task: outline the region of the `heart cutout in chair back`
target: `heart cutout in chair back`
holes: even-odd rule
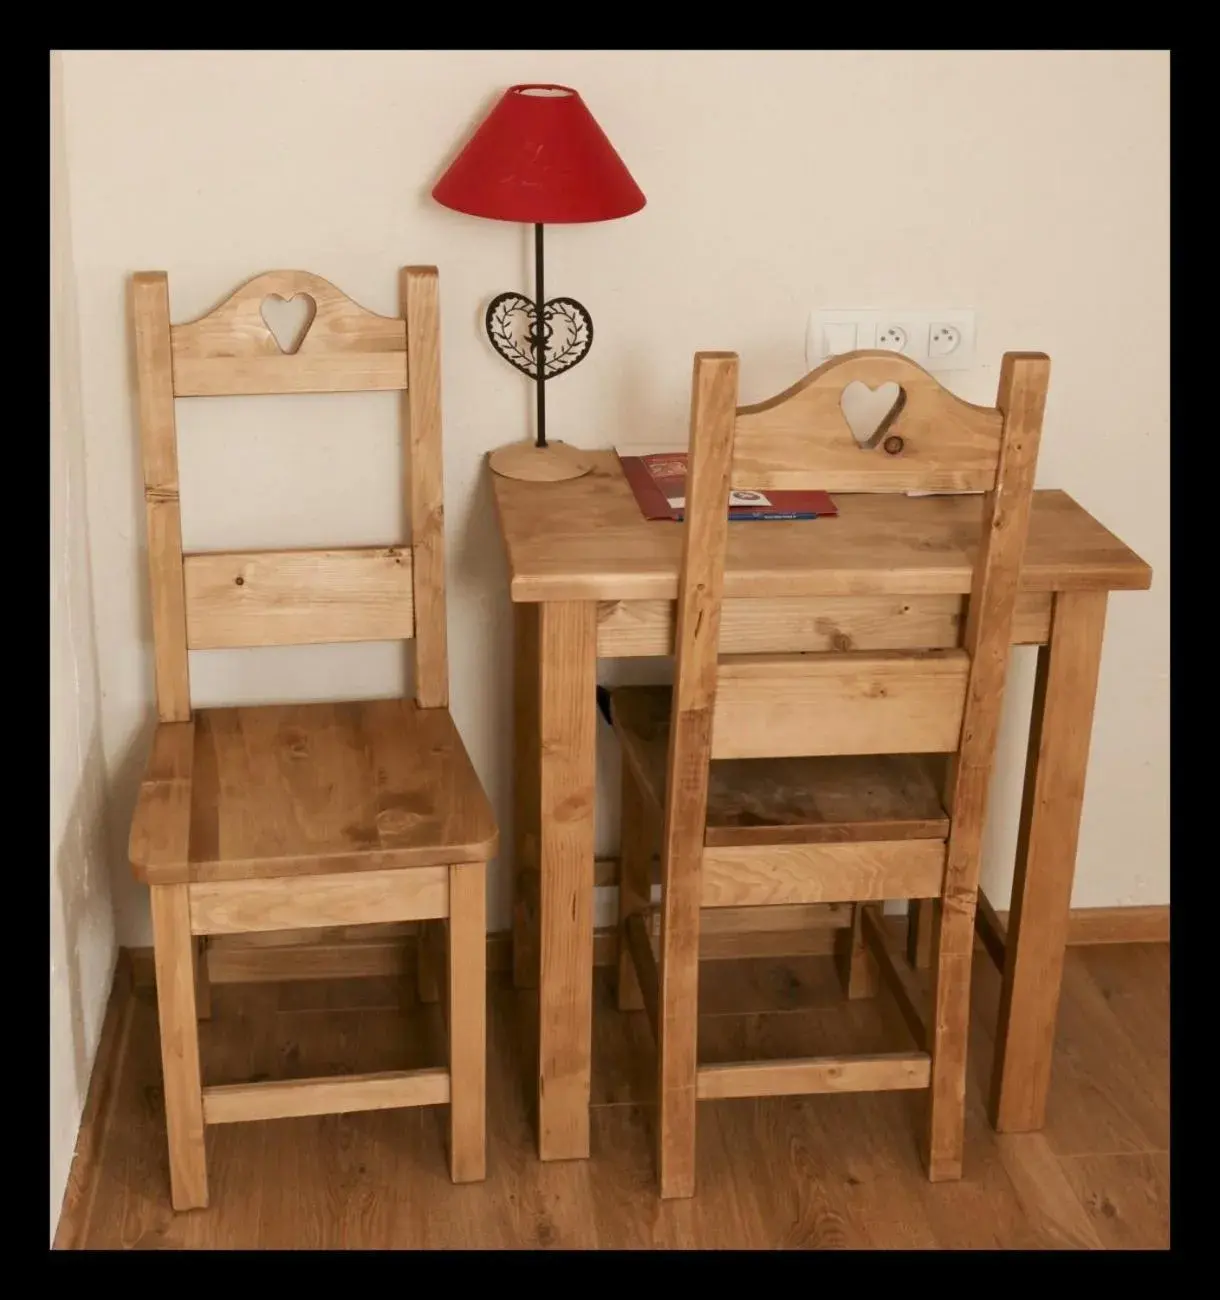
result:
[[[314,321],[316,310],[316,302],[309,294],[299,293],[287,299],[274,293],[265,298],[261,304],[260,313],[264,322],[280,350],[284,355],[293,355],[298,351]]]
[[[863,449],[875,447],[900,412],[905,402],[905,394],[897,382],[889,381],[872,390],[863,381],[855,380],[845,386],[841,394],[840,403],[842,412],[858,445]]]

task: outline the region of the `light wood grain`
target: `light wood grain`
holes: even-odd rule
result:
[[[710,768],[705,845],[712,846],[829,843],[912,838],[946,838],[950,824],[939,793],[936,762],[920,756],[883,754],[715,761]],[[660,817],[667,798],[667,762],[673,693],[665,687],[625,687],[611,693],[611,710],[626,769],[632,772],[643,796],[642,816]]]
[[[540,964],[540,794],[541,754],[538,741],[540,717],[539,605],[514,605],[513,688],[513,731],[514,759],[512,771],[513,792],[514,876],[512,933],[514,982],[517,988],[537,988]]]
[[[165,274],[136,275],[132,287],[152,587],[159,726],[128,840],[134,872],[153,883],[155,953],[158,968],[174,1205],[202,1205],[207,1197],[196,1017],[210,1014],[212,970],[229,979],[304,968],[315,977],[338,964],[367,973],[394,965],[401,953],[400,935],[385,936],[385,924],[450,918],[449,971],[443,1010],[451,1038],[452,1090],[448,1071],[222,1086],[207,1091],[208,1118],[218,1122],[450,1101],[452,1178],[461,1182],[483,1178],[485,1155],[485,865],[499,842],[489,804],[448,711],[438,294],[436,268],[414,267],[401,272],[402,317],[382,318],[358,306],[327,281],[304,271],[278,271],[253,278],[201,319],[171,327]],[[182,555],[173,404],[177,397],[404,389],[403,417],[412,544],[379,548]],[[390,639],[417,639],[415,699],[201,710],[191,718],[186,650]],[[329,935],[362,925],[384,927],[380,940],[365,948],[301,943],[301,928]],[[262,934],[287,929],[287,946],[212,950],[204,935]],[[294,339],[271,327],[267,313],[295,301],[307,309]],[[420,943],[422,993],[436,964],[435,945]]]
[[[495,478],[493,485],[515,602],[600,600],[601,650],[609,652],[669,653],[675,648],[673,629],[684,528],[645,522],[613,453],[599,453],[588,476],[565,483],[536,485]],[[837,492],[839,518],[729,529],[726,554],[725,593],[728,602],[797,599],[937,596],[970,592],[979,550],[984,502],[976,497],[908,497]],[[1035,492],[1026,547],[1021,560],[1017,611],[1030,595],[1039,597],[1041,623],[1029,639],[1047,636],[1047,595],[1060,590],[1144,589],[1152,580],[1148,566],[1062,492]],[[793,630],[816,640],[818,633],[794,613]],[[731,941],[734,936],[703,936],[700,947],[706,954],[710,940]],[[1022,633],[1015,613],[1012,635],[1017,641]],[[913,927],[918,935],[929,935],[928,927]],[[634,602],[656,603],[647,611]]]
[[[732,486],[760,489],[817,489],[846,492],[987,490],[992,486],[1000,447],[1001,417],[995,410],[966,403],[945,389],[935,378],[904,356],[884,351],[859,351],[829,360],[781,394],[737,412]],[[875,390],[891,382],[899,385],[901,405],[893,417],[884,422],[865,448],[859,445],[842,410],[843,390],[854,382]]]
[[[188,646],[192,649],[206,649],[410,639],[415,633],[411,550],[393,547],[273,552],[222,552],[190,554],[183,558]]]
[[[820,903],[934,896],[941,890],[945,861],[945,843],[936,839],[863,843],[706,848],[703,853],[701,903],[703,907]]]
[[[359,355],[338,353],[322,357],[294,355],[240,358],[185,358],[175,361],[175,392],[178,397],[196,397],[339,393],[400,390],[407,386],[407,365],[405,355],[388,353]]]
[[[835,954],[841,982],[845,996],[850,1000],[875,996],[880,983],[877,962],[869,950],[863,927],[863,904],[854,904],[851,908],[851,923],[837,938]]]
[[[493,813],[451,716],[445,709],[419,709],[411,700],[387,700],[199,710],[196,722],[196,759],[192,787],[191,878],[198,881],[297,876],[428,866],[490,859],[499,841]]]
[[[1068,1082],[1067,1096],[1059,1089],[1059,1106],[1054,1103],[1054,1077],[1042,1132],[1059,1155],[1116,1151],[1168,1151],[1174,1134],[1172,1098],[1161,1091],[1161,1084],[1172,1072],[1172,1018],[1165,1007],[1164,973],[1172,964],[1168,945],[1128,945],[1123,947],[1089,946],[1073,949],[1065,961],[1055,1028],[1055,1075]],[[1061,1043],[1088,1038],[1088,1049],[1107,1064],[1082,1090],[1081,1055],[1061,1051]],[[979,963],[978,977],[991,977],[987,991],[998,1002],[1002,983],[986,963]],[[994,1018],[983,1017],[984,1032],[999,1024]]]
[[[966,1178],[929,1188],[910,1134],[918,1094],[774,1098],[700,1106],[700,1193],[691,1201],[658,1203],[653,1190],[651,1049],[642,1016],[615,1014],[612,968],[596,973],[592,1162],[538,1162],[531,1156],[529,1110],[522,1087],[532,1007],[512,986],[507,966],[489,982],[488,1180],[455,1187],[447,1175],[439,1114],[425,1110],[370,1112],[339,1121],[319,1116],[278,1124],[213,1127],[207,1135],[213,1163],[213,1207],[175,1216],[167,1203],[164,1126],[149,1107],[159,1085],[155,997],[148,988],[136,989],[92,1167],[74,1168],[73,1181],[85,1191],[74,1243],[85,1249],[302,1250],[777,1250],[810,1247],[1031,1251],[1085,1244],[1063,1178],[1105,1247],[1165,1250],[1171,1237],[1170,1158],[1154,1146],[1140,1115],[1153,1104],[1169,1115],[1169,1063],[1162,1051],[1169,1014],[1169,951],[1164,944],[1069,950],[1049,1127],[1042,1133],[998,1138],[982,1117],[984,1069],[999,978],[981,958],[975,990]],[[217,988],[217,1019],[203,1034],[204,1069],[219,1082],[258,1070],[278,1080],[298,1065],[280,1049],[289,1042],[299,1049],[299,1068],[316,1075],[336,1053],[353,1072],[400,1070],[430,1065],[436,1010],[415,1003],[411,982],[388,974],[383,980]],[[759,1040],[776,1052],[812,1055],[901,1049],[886,997],[842,1006],[829,957],[705,965],[699,1050],[726,1063]],[[1128,1056],[1148,1062],[1140,1079],[1114,1067]],[[90,1088],[104,1083],[101,1061]]]
[[[269,932],[254,932],[240,936],[215,936],[208,942],[212,953],[284,947],[306,944],[336,944],[354,941],[365,942],[376,942],[407,939],[417,935],[424,923],[404,922],[381,923],[288,929]]]
[[[1028,1131],[1042,1126],[1048,1092],[1064,948],[1066,943],[1074,863],[1082,809],[1107,602],[1105,593],[1064,593],[1056,597],[1051,644],[1039,654],[1029,746],[1029,765],[1020,821],[1011,910],[1007,927],[996,1058],[992,1079],[991,1118],[1000,1132]]]
[[[1171,1243],[1171,1193],[1170,1156],[1168,1151],[1148,1154],[1119,1154],[1105,1153],[1061,1160],[1060,1164],[1067,1184],[1086,1214],[1102,1248],[1126,1250],[1168,1247]],[[1037,1138],[1012,1135],[1006,1142],[1028,1142]]]
[[[486,1175],[486,877],[485,863],[455,864],[449,868],[448,1025],[451,1091],[450,1106],[450,1170],[453,1183],[480,1182]]]
[[[656,835],[652,817],[644,804],[638,780],[624,755],[621,778],[620,842],[621,866],[618,883],[618,915],[620,942],[617,989],[618,1008],[623,1011],[643,1009],[645,1005],[636,969],[629,946],[623,939],[626,925],[632,917],[646,913],[651,905],[653,851]],[[656,1002],[654,995],[652,1011],[655,1032]]]
[[[925,1052],[883,1054],[872,1056],[810,1058],[771,1062],[732,1063],[701,1066],[698,1071],[698,1097],[703,1100],[743,1097],[764,1097],[826,1093],[922,1089],[927,1087],[930,1074],[930,1059]]]
[[[318,941],[302,939],[283,945],[262,942],[275,936],[269,932],[211,937],[208,954],[209,978],[212,984],[255,983],[390,976],[406,979],[416,970],[417,956],[414,937],[330,938],[333,929],[321,927],[313,932],[296,930],[295,935],[317,934]],[[819,925],[786,927],[778,915],[770,925],[770,911],[781,915],[801,908],[751,909],[710,909],[701,920],[700,962],[832,955],[840,929],[850,925],[850,910]],[[618,927],[594,929],[593,967],[616,966],[620,950]],[[499,972],[512,969],[512,936],[508,931],[488,935],[488,970]],[[735,920],[734,929],[720,930],[714,924],[719,917],[739,915],[747,910],[762,924],[744,926]],[[147,967],[147,981],[152,982],[152,950],[133,950],[141,972]],[[234,940],[233,946],[216,946]],[[377,926],[352,928],[377,930]]]
[[[714,759],[782,757],[808,755],[942,753],[954,749],[959,735],[970,661],[960,650],[914,653],[890,652],[785,656],[755,655],[723,659],[718,668],[711,753]]]
[[[136,379],[146,513],[157,708],[158,717],[162,722],[184,721],[190,718],[190,692],[182,572],[182,548],[167,275],[163,272],[142,272],[131,276],[130,297],[135,349]]]
[[[199,883],[190,887],[190,914],[192,931],[197,934],[230,934],[283,928],[345,925],[447,916],[449,909],[449,875],[445,867],[423,867],[410,870],[364,872],[334,876],[292,877]]]
[[[659,970],[646,919],[641,912],[630,914],[624,921],[620,933],[620,941],[628,956],[639,993],[640,1009],[644,1010],[655,1040],[659,1032]]]
[[[593,862],[596,698],[595,693],[595,608],[587,603],[549,603],[540,610],[539,659],[542,669],[539,698],[539,821],[541,884],[540,896],[539,1155],[542,1160],[586,1158],[589,1154],[589,1087],[591,1064],[591,970],[593,941],[592,866]]]
[[[280,932],[259,932],[211,937],[208,953],[209,979],[213,985],[381,977],[408,979],[418,968],[415,936],[387,936],[375,925],[348,928],[375,932],[368,940],[356,934],[336,938],[332,927],[293,931],[294,941],[286,944],[270,943]],[[830,955],[842,925],[850,925],[850,911],[835,912],[836,905],[824,905],[829,917],[824,924],[807,925],[797,919],[786,925],[784,920],[802,912],[803,908],[713,909],[701,919],[700,961],[712,961]],[[621,952],[617,926],[594,930],[593,967],[616,967]],[[506,931],[488,935],[488,970],[500,972],[512,969],[512,935]],[[134,950],[137,966],[152,982],[152,950]],[[732,927],[721,930],[716,923],[722,918],[730,918]],[[741,920],[745,911],[750,912],[750,925]]]
[[[1057,1158],[1047,1142],[1033,1135],[1006,1135],[998,1138],[996,1143],[1002,1165],[1027,1213],[1037,1221],[1045,1236],[1056,1245],[1071,1249],[1095,1250],[1102,1248],[1102,1243],[1085,1207],[1075,1192],[1065,1170],[1066,1163]]]
[[[1066,930],[1066,945],[1073,946],[1170,943],[1171,930],[1170,906],[1165,905],[1070,909]],[[1009,918],[1008,913],[997,912],[980,890],[976,927],[979,937],[992,960],[1000,970],[1004,970]]]
[[[489,467],[495,475],[535,482],[551,483],[571,479],[587,472],[589,465],[588,454],[557,439],[549,439],[544,447],[539,447],[532,442],[510,443],[487,454]]]
[[[255,983],[379,977],[406,978],[418,969],[417,940],[411,922],[391,926],[319,927],[314,929],[211,936],[207,961],[212,984]],[[719,908],[706,911],[701,917],[700,962],[712,961],[830,955],[834,949],[836,935],[851,924],[851,908],[840,904],[760,908]],[[593,962],[595,967],[616,966],[620,956],[619,927],[595,929]],[[512,935],[507,931],[487,935],[488,971],[512,970]],[[151,950],[135,950],[136,965],[152,980]]]
[[[417,993],[421,1003],[436,1003],[441,1000],[446,960],[445,923],[438,921],[419,921],[415,940]]]
[[[413,922],[388,925],[332,927],[211,937],[208,951],[209,979],[215,984],[337,979],[379,976],[401,978],[416,970],[417,956]],[[708,909],[700,917],[700,961],[779,959],[832,955],[838,937],[851,931],[853,905],[840,903]],[[1068,946],[1163,944],[1164,938],[1150,937],[1156,918],[1139,916],[1143,909],[1096,909],[1108,912],[1135,911],[1131,930],[1123,932],[1121,915],[1107,918],[1104,932],[1089,909],[1074,909],[1069,922]],[[620,954],[617,926],[594,931],[594,967],[617,966]],[[488,934],[488,971],[501,972],[512,970],[512,931]],[[152,949],[132,950],[139,969],[152,979]],[[1147,909],[1160,914],[1159,933],[1167,933],[1167,909]]]
[[[438,292],[435,267],[413,267],[402,270],[402,317],[381,317],[357,305],[327,280],[305,271],[274,271],[252,278],[203,318],[170,326],[167,279],[163,272],[139,273],[131,283],[146,491],[159,714],[163,721],[190,717],[187,636],[173,402],[175,396],[396,389],[411,388],[403,404],[413,546],[381,552],[403,571],[392,575],[369,551],[192,556],[186,563],[192,649],[410,637],[417,630],[417,701],[424,707],[445,707],[448,701],[444,582]],[[286,353],[264,319],[264,308],[275,299],[311,301],[316,308],[297,347]]]
[[[448,1070],[430,1069],[284,1081],[211,1086],[203,1090],[203,1108],[205,1120],[209,1125],[442,1104],[450,1100],[450,1080]]]
[[[728,498],[739,361],[732,353],[700,353],[695,356],[692,381],[686,520],[682,528],[682,551],[676,622],[676,661],[661,854],[662,886],[659,975],[657,1159],[661,1198],[692,1197],[695,1189],[699,924],[701,864],[717,689],[717,656],[724,576],[724,552],[728,525],[723,503]]]
[[[912,900],[909,907],[906,939],[907,959],[914,970],[925,970],[931,967],[935,958],[935,946],[939,917],[939,900]]]
[[[1108,908],[1074,908],[1069,914],[1067,943],[1071,945],[1141,944],[1170,943],[1170,905],[1152,906],[1123,906]]]
[[[1000,918],[984,892],[980,890],[975,920],[976,933],[984,948],[995,965],[1002,971],[1005,963],[1006,925]]]
[[[138,790],[129,836],[128,852],[129,862],[137,879],[164,884],[183,883],[189,879],[190,830],[195,727],[193,722],[169,722],[156,725],[149,762]]]
[[[285,355],[264,317],[264,301],[272,296],[289,302],[300,294],[313,299],[316,310],[310,325],[292,355],[321,356],[330,353],[403,353],[406,349],[406,334],[402,318],[383,317],[364,309],[325,278],[304,270],[273,270],[256,275],[243,283],[215,308],[192,321],[174,326],[174,359],[218,359]]]
[[[713,935],[778,932],[793,933],[803,931],[836,930],[851,927],[853,911],[849,905],[838,903],[771,906],[764,909],[752,908],[717,908],[701,916],[701,933],[704,938]]]
[[[194,941],[194,953],[196,988],[196,1013],[199,1021],[211,1019],[212,1011],[211,986],[208,969],[207,949],[209,941],[206,936],[199,936]]]
[[[665,927],[679,919],[670,941],[693,972],[698,952],[698,907],[939,898],[934,1013],[924,1014],[912,977],[900,970],[873,913],[857,910],[845,952],[848,995],[874,984],[869,951],[881,962],[924,1055],[920,1082],[933,1090],[925,1157],[932,1181],[960,1178],[969,975],[982,829],[1027,531],[1048,369],[1042,355],[1006,354],[997,408],[955,428],[952,421],[964,411],[924,372],[888,425],[895,431],[904,417],[911,441],[897,433],[881,449],[906,468],[888,470],[872,449],[855,445],[837,404],[847,380],[894,378],[893,359],[854,355],[829,365],[780,398],[758,408],[753,463],[735,447],[733,419],[708,418],[710,379],[720,365],[736,390],[735,357],[696,358],[685,524],[675,631],[676,684],[670,701],[660,692],[618,692],[610,701],[629,779],[664,805],[659,1118],[662,1197],[692,1194],[694,1181],[694,1112],[685,1067],[694,1060],[695,981],[689,977],[671,1004]],[[745,464],[759,486],[811,487],[816,472],[819,486],[902,489],[988,488],[961,649],[830,651],[719,657],[720,609],[726,590],[726,468],[731,461],[740,487]],[[713,760],[890,753],[948,753],[949,838],[715,847],[706,842],[709,772]],[[835,481],[825,467],[839,454],[852,456],[859,481]],[[663,787],[657,776],[656,734],[668,726],[669,759]],[[743,1089],[786,1066],[745,1067]],[[672,1021],[683,1020],[680,1052],[666,1049]],[[672,903],[675,881],[691,895],[685,909]],[[668,1080],[675,1098],[666,1097],[666,1068],[673,1060],[683,1067]]]
[[[971,666],[959,746],[950,766],[946,792],[951,824],[937,937],[934,993],[931,1013],[933,1072],[926,1151],[929,1178],[938,1181],[961,1177],[965,1115],[965,1079],[974,924],[984,825],[1012,638],[1011,629],[1028,526],[1050,364],[1043,354],[1007,353],[1003,359],[997,401],[1004,418],[1003,439],[993,490],[987,494],[983,514],[984,526],[964,638]]]
[[[999,411],[978,411],[974,422],[952,424],[966,410],[919,369],[889,427],[908,421],[881,450],[906,466],[896,470],[853,441],[838,405],[848,381],[894,378],[894,358],[852,356],[830,364],[793,390],[755,410],[753,461],[735,446],[736,357],[704,354],[696,357],[687,489],[674,642],[677,664],[672,699],[619,692],[611,701],[630,779],[664,804],[659,1041],[658,1146],[662,1198],[693,1194],[695,1131],[692,1089],[699,907],[949,896],[941,911],[938,959],[938,1013],[932,1046],[946,1058],[923,1056],[918,1087],[935,1082],[927,1161],[930,1178],[954,1178],[953,1125],[962,1118],[955,1071],[964,1065],[965,1024],[952,1023],[969,992],[968,974],[954,964],[953,943],[964,915],[972,925],[982,807],[976,774],[990,765],[1012,627],[1045,389],[1045,358],[1006,356]],[[977,580],[972,586],[962,649],[718,655],[728,526],[723,506],[732,465],[739,487],[745,465],[762,487],[818,486],[899,489],[995,488],[984,505]],[[958,847],[954,890],[947,889],[945,841],[925,839],[722,847],[705,844],[711,760],[825,755],[943,753],[958,751],[950,784],[966,823],[948,827]],[[868,914],[857,913],[846,955],[849,994],[869,983]],[[652,715],[653,705],[668,715],[669,753],[663,788],[657,778]],[[743,1066],[736,1088],[793,1075],[787,1066]],[[627,939],[642,923],[632,917],[624,928]],[[851,456],[852,470],[835,463],[836,455]],[[834,469],[861,478],[835,480]],[[833,421],[825,399],[833,394]]]
[[[307,271],[271,271],[250,279],[212,311],[196,320],[173,326],[172,335],[175,392],[179,397],[400,389],[407,386],[406,332],[403,319],[381,317],[359,306],[329,282]],[[289,301],[304,294],[316,304],[313,318],[295,351],[285,354],[262,313],[265,301],[272,296]]]
[[[187,885],[153,886],[149,892],[155,952],[161,1055],[169,1154],[171,1197],[175,1211],[207,1206],[208,1202],[208,1179],[204,1139],[204,1123],[195,995],[194,954]]]
[[[417,629],[416,664],[416,701],[423,709],[449,706],[445,580],[439,291],[436,267],[406,267],[401,274],[402,309],[406,324],[410,381],[405,399],[409,424],[408,463],[410,468],[409,505],[414,560],[415,605]]]
[[[413,941],[406,938],[357,938],[329,939],[325,927],[311,932],[321,937],[319,942],[302,940],[286,945],[247,945],[247,941],[271,937],[272,932],[250,933],[233,936],[213,936],[208,954],[209,977],[213,985],[240,983],[291,982],[390,976],[405,980],[415,972],[417,956]],[[242,945],[222,946],[227,940],[240,940]],[[360,930],[375,930],[375,926],[361,926]],[[310,931],[295,931],[299,936]]]
[[[960,644],[966,599],[952,595],[935,596],[770,598],[725,600],[722,610],[720,649],[721,655],[790,652],[956,648]],[[671,601],[618,601],[601,601],[598,611],[598,658],[673,655],[675,607]],[[1051,594],[1031,591],[1019,595],[1013,630],[1014,644],[1043,644],[1049,635]]]
[[[835,495],[839,516],[809,521],[771,521],[760,527],[734,526],[728,533],[725,564],[725,598],[730,599],[969,593],[981,534],[983,502],[977,495],[917,496],[865,493]],[[493,491],[508,563],[512,600],[675,601],[678,587],[682,526],[645,520],[614,452],[590,453],[596,463],[587,475],[561,484],[534,484],[495,477]],[[1151,568],[1063,491],[1036,491],[1019,585],[1023,592],[1067,590],[1145,590],[1151,583]]]
[[[861,924],[862,936],[882,979],[891,993],[916,1046],[923,1052],[929,1049],[929,1019],[926,993],[910,967],[895,951],[878,904],[864,904],[857,908]]]

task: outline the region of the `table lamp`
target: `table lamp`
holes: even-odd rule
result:
[[[544,298],[544,224],[604,221],[629,215],[643,208],[646,199],[575,89],[551,84],[521,84],[508,89],[435,186],[432,197],[445,206],[475,216],[535,225],[535,290],[533,300],[517,292],[497,294],[486,311],[485,326],[492,345],[509,363],[536,380],[536,441],[511,444],[493,452],[488,461],[495,472],[505,477],[535,481],[556,481],[578,477],[592,468],[588,454],[546,436],[545,381],[573,368],[589,352],[594,334],[589,312],[573,298]]]

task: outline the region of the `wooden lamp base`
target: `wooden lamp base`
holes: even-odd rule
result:
[[[515,480],[545,482],[569,480],[587,474],[594,464],[589,454],[572,447],[561,441],[550,441],[543,448],[528,442],[511,443],[488,454],[490,468],[498,475]]]

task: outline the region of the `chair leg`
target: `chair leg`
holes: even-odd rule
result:
[[[689,870],[679,873],[666,871],[663,890],[658,1031],[658,1109],[657,1132],[660,1195],[662,1199],[693,1197],[695,1190],[696,1146],[698,972],[699,931],[699,872]],[[683,886],[672,887],[672,876],[679,876]]]
[[[416,939],[417,991],[420,1003],[433,1004],[440,1000],[443,969],[443,959],[441,955],[443,948],[443,921],[424,920],[420,922]]]
[[[207,937],[200,936],[195,939],[195,949],[194,956],[196,977],[195,981],[196,1011],[197,1019],[201,1021],[211,1020],[212,1014],[211,992],[207,961]]]
[[[858,903],[853,905],[851,928],[839,933],[838,970],[846,997],[850,999],[862,999],[876,996],[879,988],[880,974],[875,960],[869,951],[862,929],[863,905]]]
[[[450,917],[448,950],[450,1075],[450,1176],[455,1183],[482,1181],[485,1177],[486,1077],[486,930],[485,863],[453,865],[449,870]]]
[[[620,857],[617,1003],[620,1011],[641,1011],[644,1005],[632,958],[625,937],[625,923],[629,917],[647,910],[651,903],[651,866],[653,837],[650,832],[649,814],[644,805],[639,785],[625,758],[622,764],[621,841]]]
[[[190,927],[188,885],[154,886],[150,888],[158,1010],[167,1127],[172,1205],[176,1211],[207,1207],[208,1193],[196,998],[195,946]]]
[[[930,969],[934,963],[934,943],[939,919],[940,899],[910,900],[908,914],[907,953],[909,964],[916,969]]]
[[[937,930],[935,980],[931,1021],[931,1078],[925,1160],[929,1181],[955,1181],[962,1176],[970,994],[976,896],[970,893],[965,897],[945,898],[941,903]]]

